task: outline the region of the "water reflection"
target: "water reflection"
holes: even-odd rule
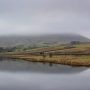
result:
[[[39,63],[33,63],[21,60],[14,60],[6,59],[2,59],[2,61],[0,63],[0,90],[90,90],[90,70],[89,68],[81,67],[73,67],[61,65],[49,64],[43,63],[45,64]]]
[[[9,59],[5,58],[7,59],[3,58],[5,59],[1,59],[0,62],[1,60],[0,65],[0,70],[3,71],[7,71],[20,72],[24,72],[22,71],[27,72],[27,71],[30,72],[45,73],[49,73],[47,74],[51,73],[55,74],[56,73],[62,73],[60,74],[65,73],[70,74],[68,73],[72,74],[71,73],[73,74],[82,72],[88,69],[89,68],[83,67],[79,68],[81,67],[74,67],[62,65],[57,64],[56,66],[56,64],[48,63],[35,63],[21,60]]]
[[[37,73],[33,73],[17,72],[19,73],[11,72],[0,72],[0,90],[90,90],[90,76],[89,78],[90,74],[90,69],[89,72],[88,71],[85,75],[85,73],[72,75],[71,73],[71,75],[69,74],[70,75],[65,74],[61,75],[63,74],[43,74]],[[86,75],[87,73],[89,75]]]

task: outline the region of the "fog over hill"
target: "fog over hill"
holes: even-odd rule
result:
[[[42,42],[43,43],[68,43],[72,41],[75,41],[88,42],[90,41],[89,39],[83,36],[74,34],[51,34],[47,35],[43,35],[39,36],[41,35],[35,36],[1,36],[0,39],[0,47],[5,46],[6,47],[10,46],[23,45],[30,45],[37,44]]]

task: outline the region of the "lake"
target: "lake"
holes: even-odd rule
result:
[[[16,60],[4,58],[1,58],[0,61],[0,90],[90,90],[90,68],[84,67],[74,67],[62,65],[47,63],[37,63],[31,62],[20,60]]]

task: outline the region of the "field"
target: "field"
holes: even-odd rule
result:
[[[61,45],[54,46],[43,48],[32,49],[31,51],[27,52],[10,52],[6,53],[2,54],[4,53],[1,54],[2,56],[11,58],[16,59],[21,59],[33,62],[37,62],[50,63],[61,64],[75,66],[90,66],[90,44],[77,44],[72,46],[65,44]]]

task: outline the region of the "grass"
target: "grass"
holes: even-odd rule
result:
[[[61,64],[75,66],[90,66],[90,55],[54,55],[51,57],[47,54],[44,58],[43,55],[35,55],[34,53],[32,54],[25,52],[11,52],[9,53],[4,53],[3,55],[3,53],[0,55],[7,57],[15,59],[21,59],[33,62],[43,62],[50,63]],[[36,52],[49,51],[54,50],[52,51],[59,52],[57,51],[64,52],[75,52],[75,53],[79,52],[83,53],[84,52],[90,52],[90,44],[86,45],[88,44],[78,44],[80,45],[75,45],[75,48],[71,48],[67,49],[63,48],[65,47],[65,45],[55,46],[44,48],[32,49],[32,51]]]
[[[47,57],[33,55],[25,55],[21,54],[23,55],[19,54],[21,55],[17,54],[19,55],[15,54],[9,55],[11,54],[7,55],[7,57],[15,59],[21,59],[33,62],[43,62],[50,63],[61,64],[75,66],[90,66],[90,56],[83,55],[81,56],[67,55],[58,55],[60,56],[54,55],[53,57],[45,56]]]
[[[57,45],[49,47],[43,48],[41,48],[31,49],[31,52],[38,52],[49,51],[53,51],[60,52],[58,51],[63,52],[82,52],[90,50],[90,44],[78,44],[73,46],[76,48],[64,48],[68,45],[66,44],[62,44],[64,45]]]

